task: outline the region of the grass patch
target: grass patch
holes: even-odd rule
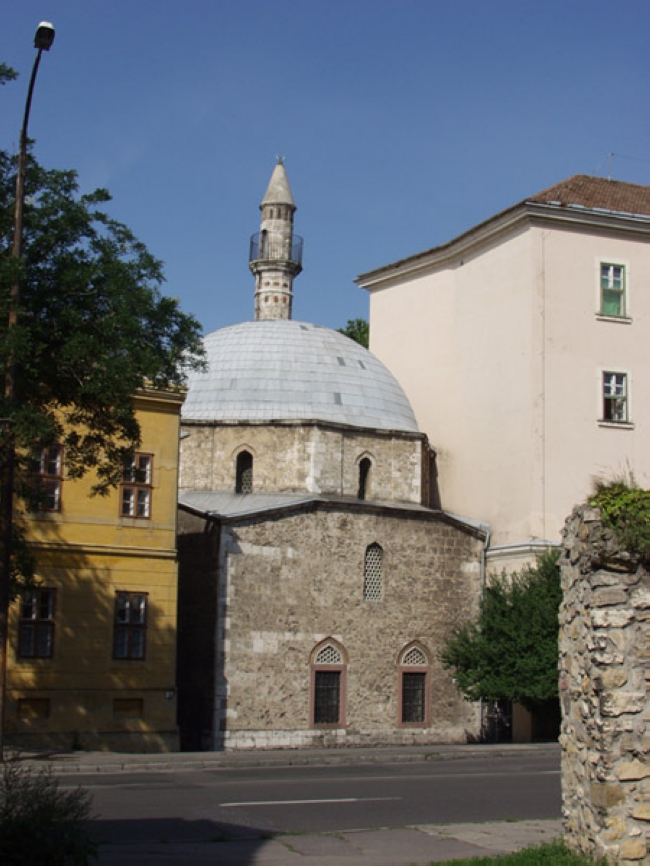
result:
[[[441,862],[430,866],[597,866],[598,861],[572,852],[560,840],[550,843],[546,843],[539,846],[531,847],[510,854],[491,857],[481,857]]]

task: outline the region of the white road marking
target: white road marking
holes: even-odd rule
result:
[[[309,804],[346,803],[386,801],[402,800],[401,797],[379,797],[377,798],[348,798],[326,799],[309,799],[270,801],[258,801],[236,802],[224,803],[218,804],[220,808],[254,806],[298,805]]]

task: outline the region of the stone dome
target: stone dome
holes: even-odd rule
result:
[[[341,333],[320,326],[287,319],[272,319],[246,322],[217,330],[204,338],[207,360],[207,371],[190,373],[182,417],[186,421],[253,422],[289,421],[321,421],[357,427],[415,433],[418,429],[413,411],[405,394],[395,378],[381,362],[366,349]]]

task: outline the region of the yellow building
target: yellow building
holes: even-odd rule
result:
[[[58,446],[43,451],[35,468],[46,494],[40,510],[27,516],[28,538],[36,559],[37,586],[11,604],[6,721],[7,743],[27,747],[113,749],[125,751],[170,750],[178,748],[176,716],[176,612],[177,590],[176,529],[179,423],[183,394],[148,390],[138,393],[134,402],[143,440],[132,465],[125,467],[121,485],[106,496],[91,496],[92,475],[76,481],[66,477],[64,450]]]

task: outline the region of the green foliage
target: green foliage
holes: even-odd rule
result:
[[[91,816],[91,797],[83,788],[62,791],[48,768],[34,774],[17,761],[6,761],[3,766],[0,784],[0,863],[7,866],[85,866],[91,857],[96,857],[96,846],[89,832],[88,823]]]
[[[104,189],[80,196],[75,171],[46,170],[30,158],[27,167],[22,261],[11,257],[15,179],[15,160],[0,150],[0,358],[15,358],[17,373],[15,400],[10,401],[0,392],[0,418],[11,418],[19,455],[25,459],[34,444],[62,443],[65,449],[66,472],[75,478],[94,468],[98,476],[97,492],[103,492],[118,482],[124,456],[139,446],[140,432],[133,408],[133,392],[144,386],[166,389],[182,387],[186,370],[203,363],[199,322],[180,311],[177,300],[162,296],[163,267],[123,224],[111,218],[104,209],[111,198]],[[18,278],[21,282],[16,327],[6,327],[12,303],[9,288]]]
[[[539,558],[535,566],[527,566],[517,574],[493,578],[486,588],[477,621],[469,622],[454,630],[441,653],[441,660],[448,669],[461,692],[470,700],[483,699],[489,701],[507,700],[519,703],[531,709],[550,699],[557,697],[558,617],[561,594],[557,552],[550,552]]]
[[[338,329],[339,332],[347,336],[366,348],[369,348],[369,324],[365,319],[359,318],[348,320],[345,328]]]
[[[646,563],[650,563],[650,491],[644,490],[635,485],[633,482],[617,481],[607,484],[598,484],[596,493],[590,500],[590,504],[599,507],[603,524],[614,531],[623,547]]]
[[[531,847],[501,856],[476,857],[467,859],[455,860],[437,864],[437,866],[596,866],[597,861],[570,851],[560,840]]]
[[[6,64],[0,61],[0,85],[5,84],[8,82],[17,78],[18,74],[17,72]]]

